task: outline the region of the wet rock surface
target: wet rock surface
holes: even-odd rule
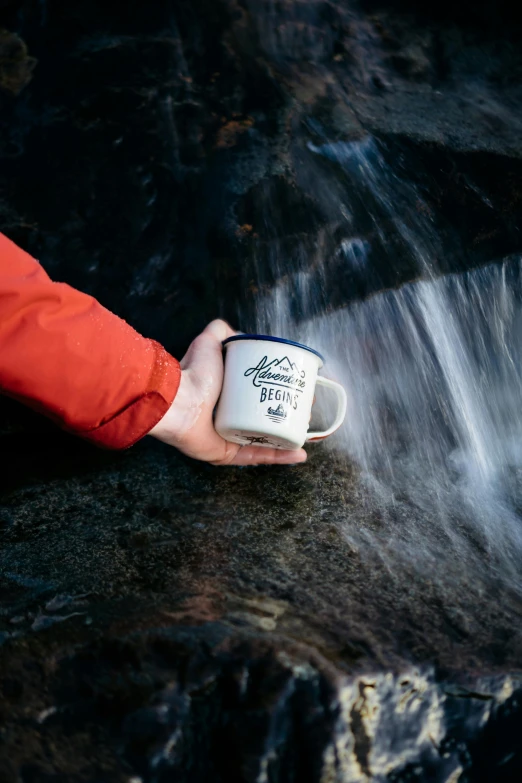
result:
[[[361,489],[357,469],[344,458],[316,446],[306,467],[221,471],[188,462],[158,443],[143,442],[124,455],[103,454],[75,441],[16,404],[2,400],[0,426],[3,463],[0,515],[0,770],[1,782],[148,781],[508,781],[520,778],[520,598],[501,584],[458,573],[459,563],[443,564],[435,576],[404,559],[393,570],[379,552],[355,545],[368,529],[385,547],[386,523]],[[478,265],[521,251],[519,230],[522,188],[519,20],[498,7],[453,9],[442,5],[421,15],[409,3],[355,6],[344,2],[199,2],[128,4],[9,2],[2,4],[0,47],[0,228],[40,259],[51,275],[83,288],[178,355],[206,321],[220,313],[248,329],[255,295],[278,279],[303,268],[324,286],[324,304],[333,307],[423,274],[381,205],[337,160],[315,151],[324,145],[372,142],[409,215],[414,193],[423,195],[417,208],[438,235],[437,274]],[[353,255],[368,250],[364,272],[345,264],[338,248]],[[369,214],[383,223],[384,243]]]
[[[421,189],[424,209],[441,237],[436,266],[441,272],[488,263],[522,249],[518,228],[522,212],[520,19],[506,8],[441,5],[421,13],[413,5],[368,3],[237,0],[155,3],[153,8],[97,3],[4,2],[1,19],[11,58],[37,66],[26,89],[26,63],[14,90],[0,87],[0,227],[43,262],[50,273],[98,296],[109,307],[177,353],[216,312],[251,328],[253,302],[259,290],[288,273],[326,260],[334,270],[323,279],[325,302],[335,306],[423,274],[404,246],[392,222],[382,223],[384,242],[373,220],[383,221],[379,209],[369,220],[367,189],[330,162],[329,167],[310,152],[310,145],[374,138],[392,175]],[[356,236],[371,249],[364,276],[350,268],[338,285],[340,249]]]
[[[186,461],[159,444],[144,442],[124,455],[103,455],[64,436],[46,445],[19,436],[11,441],[11,467],[1,509],[1,738],[2,780],[171,780],[354,780],[457,780],[511,780],[522,762],[516,738],[519,726],[522,685],[518,674],[522,640],[515,618],[519,615],[519,601],[504,591],[484,595],[476,584],[459,593],[413,568],[396,573],[350,544],[346,529],[363,523],[357,477],[345,461],[315,449],[307,467],[218,471]],[[379,519],[365,508],[364,524],[379,528]]]

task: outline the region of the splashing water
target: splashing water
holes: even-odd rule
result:
[[[360,467],[361,511],[340,522],[346,538],[382,559],[389,568],[408,562],[458,580],[471,566],[478,580],[498,580],[522,590],[519,574],[522,561],[522,262],[518,257],[465,273],[435,278],[440,247],[428,210],[419,209],[419,193],[389,170],[372,139],[361,142],[310,146],[312,152],[335,160],[350,176],[349,182],[371,194],[368,209],[378,229],[383,216],[394,225],[417,264],[421,280],[373,296],[332,313],[321,312],[321,292],[315,289],[310,272],[295,271],[259,300],[257,329],[307,342],[329,358],[325,373],[342,381],[350,397],[347,422],[327,447],[342,452]],[[347,264],[365,265],[368,242],[354,238],[340,246]],[[319,313],[304,323],[296,324],[289,303],[298,299],[302,311]]]

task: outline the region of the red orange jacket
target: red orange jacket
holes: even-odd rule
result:
[[[140,335],[123,320],[106,309],[92,297],[76,290],[64,283],[53,282],[38,262],[0,233],[0,391],[26,404],[51,418],[64,429],[107,448],[118,449],[129,447],[147,433],[163,417],[176,395],[181,375],[179,363],[156,342]]]

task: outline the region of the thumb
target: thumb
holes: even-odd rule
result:
[[[236,331],[225,321],[221,319],[216,319],[209,323],[202,333],[202,335],[207,335],[211,336],[221,343],[227,338],[235,335]]]
[[[223,352],[222,341],[235,334],[234,330],[224,321],[218,319],[208,324],[198,337],[191,343],[187,352],[181,362],[181,369],[186,370],[190,368],[203,376],[207,374],[212,377],[218,369],[222,371],[223,361]]]

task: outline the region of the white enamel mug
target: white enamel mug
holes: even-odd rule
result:
[[[346,412],[347,400],[345,391],[341,385],[318,375],[324,361],[323,356],[313,349],[286,339],[262,335],[239,334],[225,340],[223,344],[226,350],[224,380],[221,395],[216,409],[215,429],[225,440],[243,445],[255,445],[285,449],[299,449],[305,442],[323,439],[335,432],[342,425]],[[321,432],[308,432],[309,423],[316,385],[321,385],[336,393],[337,408],[332,426]]]

